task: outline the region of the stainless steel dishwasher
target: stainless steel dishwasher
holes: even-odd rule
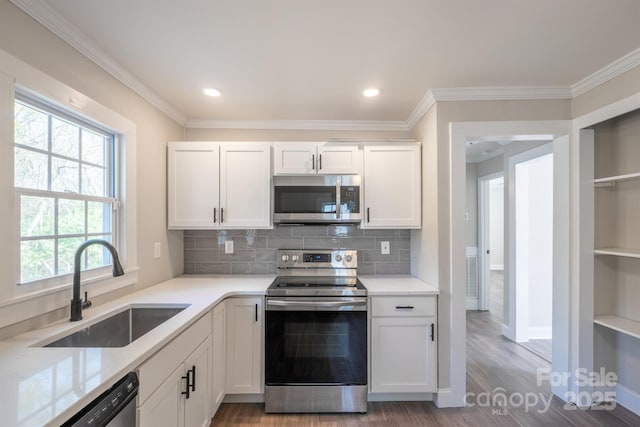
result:
[[[119,381],[63,424],[62,427],[78,427],[82,426],[93,427],[134,427],[136,424],[136,397],[138,392],[139,382],[136,372],[130,372]]]

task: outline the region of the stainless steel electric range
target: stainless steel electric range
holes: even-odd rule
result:
[[[357,278],[357,250],[278,250],[278,276],[267,291],[266,305],[265,352],[265,412],[367,412],[367,290]]]

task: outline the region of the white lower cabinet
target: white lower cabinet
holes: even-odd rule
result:
[[[264,333],[263,324],[263,297],[240,297],[238,298],[229,298],[225,301],[227,314],[226,357],[226,385],[225,390],[227,394],[258,394],[264,392],[263,369],[263,339]]]
[[[161,425],[184,427],[204,427],[210,425],[212,346],[211,335],[211,313],[208,313],[154,355],[138,368],[140,383],[137,412],[139,427],[153,427]]]
[[[433,296],[416,297],[400,296],[385,296],[383,297],[372,297],[371,314],[371,353],[370,392],[375,393],[416,393],[435,392],[437,388],[437,322],[436,309],[437,297]]]
[[[212,341],[213,345],[212,352],[212,416],[215,414],[225,396],[225,384],[226,380],[225,376],[226,344],[226,302],[222,301],[214,307],[213,312]]]

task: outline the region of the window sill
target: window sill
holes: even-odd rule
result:
[[[25,293],[0,301],[0,328],[4,327],[68,306],[72,296],[72,283],[67,283],[60,285]],[[139,267],[126,269],[125,275],[118,277],[114,277],[109,273],[96,276],[83,280],[81,284],[81,292],[88,292],[90,298],[105,294],[137,283]]]

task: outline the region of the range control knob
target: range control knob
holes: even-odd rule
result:
[[[287,254],[283,255],[282,256],[281,258],[283,262],[285,262],[289,260],[289,255],[285,255]]]
[[[352,261],[352,257],[351,255],[347,255],[346,254],[345,259],[347,262],[351,262]]]
[[[293,255],[292,258],[293,262],[298,262],[299,260],[299,256],[297,255]]]
[[[336,254],[335,259],[337,262],[341,262],[342,261],[342,257],[341,255],[337,255]]]

